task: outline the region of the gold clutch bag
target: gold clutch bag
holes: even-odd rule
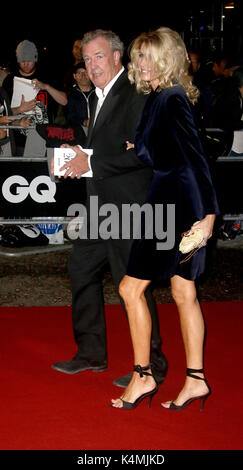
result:
[[[190,230],[186,232],[182,233],[182,239],[179,246],[179,251],[183,254],[189,254],[179,263],[182,263],[186,261],[192,257],[201,247],[206,245],[207,243],[207,239],[203,237],[203,233],[202,229],[198,228],[196,228],[196,225],[200,222],[198,221],[196,222],[195,222]]]

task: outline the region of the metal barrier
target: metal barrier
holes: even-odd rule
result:
[[[32,248],[25,247],[24,249],[20,248],[14,248],[16,249],[3,247],[0,246],[0,256],[12,258],[14,257],[18,257],[18,258],[23,256],[37,254],[41,254],[54,252],[58,252],[68,250],[72,248],[72,243],[68,242],[66,242],[62,245],[54,245],[46,247],[36,247],[36,249]]]
[[[85,181],[81,180],[60,180],[53,178],[49,171],[50,158],[46,157],[0,157],[0,180],[1,184],[0,199],[0,217],[4,217],[0,222],[3,225],[46,224],[56,223],[66,225],[74,218],[67,216],[68,208],[73,204],[85,203]],[[68,241],[64,241],[63,245],[54,245],[42,246],[34,248],[14,248],[0,247],[0,256],[17,257],[27,255],[63,251],[72,247],[72,242]],[[50,149],[49,156],[53,153],[53,149]]]
[[[16,224],[22,224],[57,223],[68,224],[72,218],[67,216],[67,210],[70,205],[84,203],[85,197],[85,180],[53,180],[49,172],[49,162],[53,149],[49,149],[49,157],[0,157],[1,170],[0,175],[1,186],[0,197],[0,217],[6,217],[0,223],[5,225]],[[219,203],[223,209],[223,220],[243,220],[242,182],[243,172],[243,157],[220,156],[211,166],[211,172],[217,195],[219,199]],[[72,242],[67,241],[62,245],[57,245],[25,249],[0,249],[0,256],[19,256],[71,249]],[[233,184],[229,183],[229,178],[233,179]]]

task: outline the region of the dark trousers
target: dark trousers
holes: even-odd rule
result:
[[[83,240],[79,243],[75,243],[69,260],[69,270],[72,288],[72,316],[74,337],[78,347],[77,358],[98,360],[102,362],[107,360],[106,334],[105,316],[104,318],[103,280],[105,267],[108,262],[114,282],[117,288],[125,273],[132,241],[130,240]],[[156,304],[149,287],[145,294],[151,314],[152,320],[151,355],[151,361],[156,369],[160,370],[163,364],[164,356],[161,351],[161,342]]]

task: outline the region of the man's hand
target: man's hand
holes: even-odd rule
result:
[[[31,122],[31,120],[27,117],[23,118],[19,120],[19,125],[24,128],[28,128],[30,126]]]
[[[8,117],[9,116],[1,116],[0,119],[0,125],[6,125],[12,122],[11,121]],[[4,129],[0,129],[0,139],[5,139],[7,136],[7,131]]]
[[[13,114],[16,115],[22,113],[23,113],[34,110],[35,108],[36,103],[35,99],[29,101],[25,101],[24,95],[22,95],[21,103],[20,106],[16,107],[17,108],[12,108]]]
[[[1,117],[0,118],[0,125],[8,124],[12,123],[11,124],[15,126],[20,126],[24,128],[28,128],[29,127],[31,122],[29,118],[27,116],[23,118],[19,119],[17,119],[13,121],[7,116],[3,116]]]
[[[33,79],[32,81],[32,85],[33,85],[35,89],[40,90],[40,89],[45,90],[46,90],[48,85],[42,82],[37,79]]]
[[[46,90],[52,97],[57,103],[63,106],[66,106],[67,102],[67,96],[66,92],[59,90],[56,89],[49,84],[45,83],[42,82],[37,79],[33,79],[32,82],[32,84],[36,90]]]
[[[7,131],[3,129],[0,129],[0,140],[3,139],[5,139],[7,136]]]
[[[61,171],[66,169],[67,170],[65,174],[64,173],[64,178],[71,177],[73,180],[76,176],[76,178],[80,179],[83,174],[90,170],[88,163],[88,154],[87,154],[81,150],[78,146],[71,146],[67,144],[63,144],[60,148],[70,148],[75,151],[76,155],[76,156],[60,168]]]
[[[6,114],[5,116],[1,116],[0,119],[0,125],[3,125],[11,123],[11,119],[9,119],[9,118]]]

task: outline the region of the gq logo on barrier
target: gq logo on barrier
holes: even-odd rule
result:
[[[2,186],[2,193],[4,198],[8,201],[12,203],[19,203],[24,201],[29,195],[35,202],[40,203],[45,203],[47,202],[51,203],[56,202],[54,197],[56,192],[56,184],[50,180],[49,176],[44,175],[34,178],[30,184],[28,182],[23,176],[17,175],[13,175],[5,180]],[[39,185],[44,185],[48,188],[46,189],[42,189],[38,190]],[[11,188],[15,185],[15,193],[11,192]]]

